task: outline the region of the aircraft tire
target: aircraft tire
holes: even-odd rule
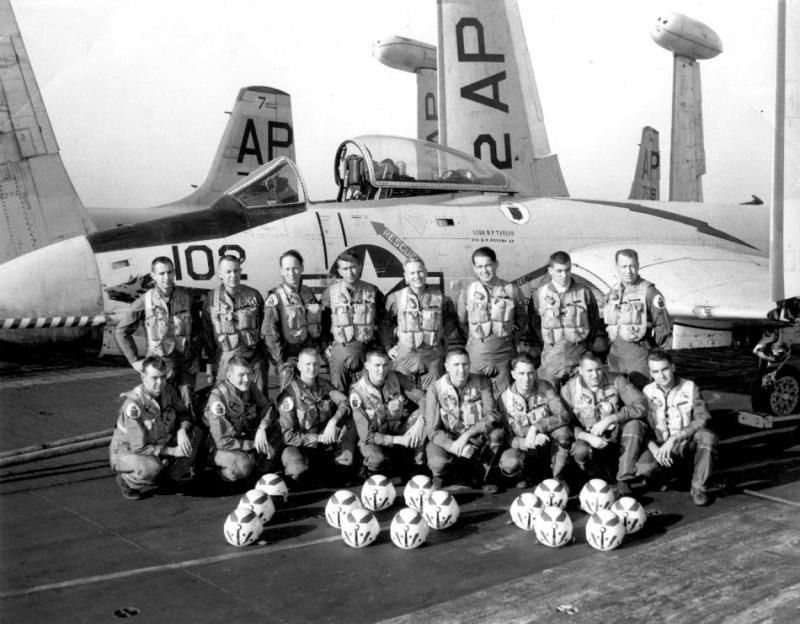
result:
[[[800,411],[800,371],[790,366],[784,366],[776,377],[775,383],[765,388],[760,386],[760,379],[754,382],[751,398],[753,410],[757,412],[766,412],[776,416],[786,416]]]

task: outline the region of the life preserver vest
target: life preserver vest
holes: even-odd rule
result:
[[[483,339],[491,335],[501,338],[511,336],[513,332],[513,327],[515,303],[515,286],[500,279],[495,285],[488,287],[477,280],[468,285],[466,296],[466,307],[468,316],[469,334],[471,338]]]
[[[191,309],[191,298],[188,291],[182,288],[175,287],[172,293],[171,301],[166,300],[155,287],[144,294],[144,323],[147,337],[148,355],[166,357],[175,352],[181,355],[185,353],[191,337],[192,326]],[[170,315],[170,302],[174,311]]]
[[[405,414],[406,397],[403,393],[397,374],[390,371],[385,379],[383,387],[379,389],[368,381],[366,372],[351,388],[351,406],[354,406],[353,393],[357,395],[358,401],[372,422],[382,429],[384,425],[389,425],[388,430],[395,430],[394,425],[401,422]]]
[[[510,386],[500,395],[500,400],[508,416],[508,423],[515,437],[521,437],[526,435],[532,425],[551,415],[546,396],[538,391],[538,387],[526,398]]]
[[[258,292],[254,289],[240,284],[237,290],[232,305],[228,295],[223,293],[225,288],[221,286],[213,291],[212,303],[210,312],[217,341],[224,351],[234,351],[238,346],[251,347],[258,343],[260,330],[258,325],[259,303]]]
[[[480,421],[483,415],[481,392],[477,382],[478,376],[470,375],[460,395],[458,390],[450,383],[449,376],[445,375],[435,382],[436,391],[439,397],[440,409],[440,416],[450,432],[460,434]]]
[[[360,281],[353,286],[352,293],[344,283],[341,281],[329,286],[331,313],[331,330],[335,341],[342,344],[347,344],[354,341],[365,343],[371,342],[375,331],[376,307],[376,291],[375,287]]]
[[[295,380],[291,382],[288,388],[294,398],[294,406],[298,422],[303,431],[308,432],[313,430],[326,423],[330,419],[332,412],[332,402],[329,397],[322,398],[318,400],[311,391],[307,390],[304,384]]]
[[[644,338],[647,332],[649,322],[646,298],[648,288],[653,285],[648,281],[641,278],[635,284],[626,286],[618,284],[613,287],[609,293],[603,312],[609,338],[613,341],[618,336],[623,340],[629,342],[638,342]]]
[[[165,405],[162,406],[145,392],[143,386],[140,385],[130,391],[120,394],[120,398],[124,400],[120,409],[113,438],[117,440],[126,436],[128,432],[125,423],[126,417],[140,420],[146,433],[145,445],[162,445],[168,442],[176,428],[177,413],[171,400],[172,396],[166,388],[161,397]]]
[[[618,411],[620,404],[620,398],[615,384],[606,381],[602,382],[598,389],[594,391],[585,385],[577,376],[572,382],[573,386],[571,390],[571,402],[573,411],[578,418],[584,428],[590,428],[603,417]]]
[[[576,345],[588,337],[590,331],[588,311],[589,303],[586,289],[573,284],[562,294],[557,291],[551,281],[544,286],[538,290],[538,298],[541,321],[541,332],[544,343],[552,346],[563,339]]]
[[[280,313],[283,336],[287,343],[294,345],[303,343],[310,336],[315,339],[320,337],[322,306],[316,300],[310,288],[301,285],[299,293],[284,283],[274,289],[280,299]]]
[[[213,413],[213,403],[220,400],[225,407],[224,417],[233,427],[236,437],[250,437],[257,424],[257,405],[243,400],[233,388],[224,380],[215,385],[210,394],[208,403]]]
[[[440,344],[443,319],[443,298],[441,292],[429,290],[427,287],[420,298],[407,286],[397,293],[397,336],[399,346],[411,349],[417,349],[421,347],[435,347]]]
[[[643,392],[647,399],[651,418],[654,423],[659,440],[666,440],[670,437],[678,434],[691,423],[693,408],[693,400],[696,393],[696,387],[693,381],[685,379],[677,379],[675,385],[666,394],[653,382],[644,387]]]

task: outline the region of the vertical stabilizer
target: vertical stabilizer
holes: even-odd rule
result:
[[[669,201],[703,201],[702,178],[706,171],[703,131],[700,68],[696,60],[676,54],[674,58],[674,73],[672,115],[672,127],[670,151],[670,178]]]
[[[69,178],[59,154],[59,149],[9,0],[0,0],[0,99],[0,213],[0,263],[51,243],[93,231],[93,225]]]
[[[260,166],[279,156],[285,156],[295,161],[294,138],[290,95],[284,91],[264,86],[249,86],[240,90],[206,179],[192,194],[174,203],[194,203],[200,205],[210,205],[226,190]]]
[[[441,143],[473,154],[512,174],[526,192],[535,196],[568,196],[557,155],[551,154],[538,92],[516,0],[499,0],[488,2],[477,0],[438,0],[439,138]]]
[[[629,199],[660,200],[660,159],[659,132],[650,126],[644,126],[642,133],[635,173],[630,193]]]

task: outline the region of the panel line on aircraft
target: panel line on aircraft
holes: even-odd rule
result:
[[[342,234],[344,246],[348,248],[348,245],[346,233],[341,214],[340,212],[337,212],[337,215],[339,222]]]
[[[324,266],[326,270],[329,269],[327,246],[324,230],[319,212],[315,213],[319,228],[320,232],[324,257]]]

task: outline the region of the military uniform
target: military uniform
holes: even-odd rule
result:
[[[174,389],[166,383],[160,397],[151,397],[142,384],[120,396],[123,401],[119,411],[109,450],[110,466],[131,489],[140,491],[156,483],[157,478],[176,482],[191,474],[197,450],[203,433],[196,427],[188,428],[187,432],[194,451],[187,457],[164,456],[166,446],[175,446],[179,427],[191,422],[191,416]]]
[[[468,468],[479,481],[486,479],[505,438],[505,434],[489,380],[482,375],[471,373],[461,388],[457,388],[451,383],[448,373],[428,387],[426,399],[426,424],[429,441],[426,447],[428,466],[435,479],[441,479],[453,466],[454,461],[458,461],[462,468]],[[469,459],[455,457],[451,451],[452,444],[467,431],[469,435],[469,443],[475,450]]]
[[[261,332],[268,353],[279,375],[281,388],[285,388],[294,377],[294,371],[299,353],[305,348],[312,347],[319,350],[321,333],[322,306],[316,299],[310,288],[302,285],[296,290],[285,282],[269,291],[265,302],[263,322]]]
[[[607,296],[603,314],[611,346],[608,358],[608,364],[611,371],[626,374],[639,389],[643,388],[650,378],[647,357],[650,350],[654,348],[667,348],[671,347],[672,325],[663,296],[652,283],[639,277],[634,285],[617,284],[612,288]]]
[[[253,288],[240,284],[232,298],[222,285],[209,292],[204,309],[204,323],[209,342],[215,345],[219,353],[217,376],[218,381],[225,379],[229,361],[236,354],[247,360],[253,371],[253,383],[263,392],[266,381],[266,365],[260,333],[263,320],[264,301],[259,292]]]
[[[388,471],[390,466],[395,467],[399,464],[409,465],[412,460],[420,465],[423,461],[425,439],[424,416],[424,393],[420,390],[404,375],[391,371],[379,388],[369,381],[368,373],[364,373],[350,388],[350,405],[366,470],[371,474]],[[421,441],[418,448],[408,448],[394,443],[393,437],[405,435],[414,426],[421,427],[420,435]]]
[[[246,392],[241,392],[225,378],[214,386],[209,395],[204,414],[205,425],[209,428],[214,448],[213,453],[214,464],[219,468],[223,479],[230,482],[248,478],[257,467],[260,473],[271,472],[277,458],[280,447],[280,437],[278,425],[270,422],[268,412],[269,403],[266,397],[253,383]],[[268,456],[257,451],[254,442],[258,428],[267,432],[270,449]]]
[[[710,414],[697,386],[693,381],[676,377],[672,388],[667,393],[654,382],[647,385],[643,391],[648,403],[647,421],[649,425],[648,439],[653,440],[660,446],[670,438],[677,440],[671,451],[672,455],[683,461],[688,461],[693,457],[694,465],[691,484],[692,491],[706,492],[712,471],[718,440],[717,436],[706,427]],[[649,449],[641,456],[636,466],[640,474],[648,477],[657,472],[668,470],[657,462]]]
[[[636,475],[636,461],[641,452],[646,428],[644,420],[647,407],[643,394],[623,376],[612,373],[604,373],[597,389],[590,388],[579,374],[571,378],[561,389],[561,396],[576,418],[573,435],[576,439],[570,452],[577,465],[584,473],[591,474],[599,463],[604,470],[610,469],[613,461],[618,466],[616,481],[631,481]],[[595,449],[586,441],[577,439],[577,431],[590,432],[591,428],[605,416],[612,416],[614,425],[605,431],[603,436],[609,443],[605,449]]]
[[[498,401],[499,410],[509,434],[510,447],[503,451],[499,463],[501,472],[508,477],[523,478],[529,481],[533,480],[535,470],[543,459],[549,460],[549,467],[554,478],[562,480],[569,459],[572,442],[572,433],[570,427],[570,416],[562,400],[552,385],[543,380],[538,380],[530,393],[526,396],[519,392],[515,383],[508,387],[501,395]],[[528,448],[528,438],[532,429],[548,437],[548,443],[537,447]]]
[[[195,382],[197,373],[196,357],[197,353],[196,341],[199,333],[199,312],[188,289],[175,286],[170,296],[166,297],[157,288],[153,288],[143,294],[123,313],[114,333],[115,341],[131,365],[140,359],[133,336],[140,324],[144,323],[147,340],[147,351],[144,357],[157,356],[164,358],[168,367],[168,380],[175,386],[188,409],[193,407]]]
[[[455,327],[455,310],[451,300],[443,295],[438,288],[426,286],[419,296],[409,286],[389,295],[386,300],[387,351],[395,345],[398,353],[393,362],[393,369],[398,372],[415,378],[419,386],[425,389],[443,374],[443,354],[446,347],[446,337]]]
[[[501,279],[497,279],[488,286],[476,279],[458,297],[457,311],[459,322],[468,335],[466,346],[471,361],[471,372],[483,374],[491,378],[497,395],[510,384],[509,365],[518,344],[528,338],[527,312],[525,302],[518,287]]]
[[[279,395],[275,403],[277,407],[282,435],[285,446],[281,455],[281,460],[287,477],[297,480],[307,472],[311,464],[332,463],[345,467],[353,466],[356,441],[356,434],[352,421],[346,395],[338,391],[326,380],[318,377],[311,387],[299,379],[292,381]],[[338,440],[330,445],[320,445],[318,440],[330,419],[335,419],[340,429]]]
[[[384,308],[383,295],[375,286],[360,280],[351,286],[340,280],[327,288],[322,296],[324,330],[323,334],[332,344],[329,368],[331,382],[335,388],[341,392],[347,392],[355,374],[362,369],[367,347],[377,341]]]
[[[541,363],[538,373],[539,377],[559,387],[575,370],[579,364],[582,353],[590,348],[595,338],[605,333],[595,296],[590,289],[577,283],[574,279],[571,279],[565,291],[560,291],[551,280],[535,291],[531,308],[533,319],[532,325],[536,330],[542,346]]]

